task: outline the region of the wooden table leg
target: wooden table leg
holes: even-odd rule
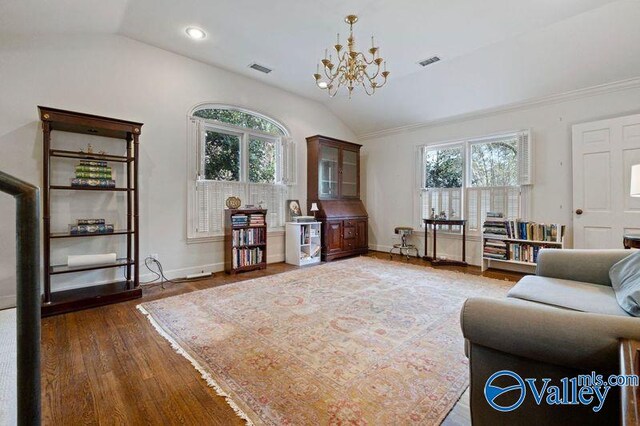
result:
[[[433,260],[436,261],[437,261],[437,256],[436,239],[436,235],[437,235],[436,231],[437,225],[434,224],[433,227]]]
[[[462,227],[463,228],[462,231],[462,262],[465,263],[466,263],[466,224],[463,224]]]

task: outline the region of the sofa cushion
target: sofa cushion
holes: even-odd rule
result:
[[[509,291],[507,296],[573,310],[584,312],[623,316],[630,316],[619,305],[612,287],[576,281],[538,276],[525,276]]]
[[[612,266],[609,272],[610,279],[618,302],[621,307],[632,316],[640,317],[640,251],[636,251],[633,255],[621,260]]]

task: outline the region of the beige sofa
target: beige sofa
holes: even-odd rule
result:
[[[596,372],[606,377],[619,371],[618,350],[619,338],[640,339],[640,318],[631,317],[618,306],[608,275],[609,267],[632,252],[623,250],[542,250],[539,254],[536,275],[524,277],[509,293],[506,299],[473,298],[466,301],[461,314],[461,322],[470,364],[470,382],[471,416],[474,425],[522,425],[619,424],[619,388],[611,388],[600,411],[595,414],[591,406],[536,404],[530,390],[519,407],[509,412],[501,412],[490,406],[484,393],[486,384],[491,375],[501,370],[510,370],[525,378],[537,378],[538,385],[543,377],[552,379],[551,384],[560,385],[561,378]],[[506,392],[498,402],[504,407],[516,402],[519,392]],[[502,376],[495,384],[502,387],[512,385],[514,379]]]

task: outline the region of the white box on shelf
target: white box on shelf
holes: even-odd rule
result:
[[[317,264],[321,262],[321,222],[315,222],[299,223],[297,222],[286,222],[286,263],[298,266]]]

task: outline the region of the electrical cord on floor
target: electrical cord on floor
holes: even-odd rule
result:
[[[166,289],[165,283],[177,284],[187,282],[193,282],[205,280],[211,277],[206,277],[189,279],[185,278],[181,279],[168,279],[164,274],[163,268],[159,260],[150,256],[144,259],[144,263],[148,270],[156,276],[153,280],[139,283],[147,288],[158,286],[160,286],[163,290]],[[153,270],[150,264],[155,264],[157,271]],[[160,282],[156,281],[160,280]]]

